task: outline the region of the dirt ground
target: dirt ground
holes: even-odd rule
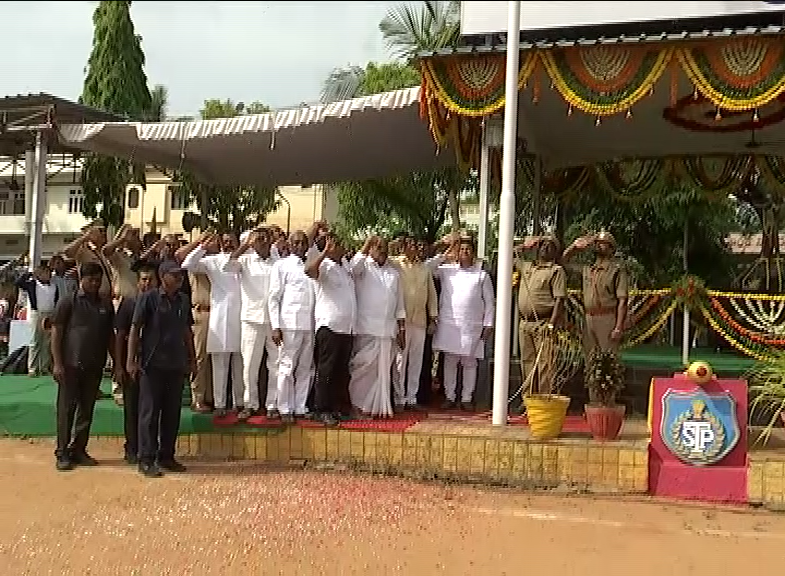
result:
[[[187,462],[189,473],[145,480],[110,453],[94,452],[103,465],[59,474],[54,469],[50,443],[4,439],[0,443],[0,572],[3,576],[38,575],[317,575],[468,575],[489,576],[518,574],[675,576],[745,573],[753,563],[762,574],[781,570],[785,540],[785,516],[760,511],[721,509],[622,499],[554,496],[411,482],[404,480],[344,474],[283,470],[249,464]]]

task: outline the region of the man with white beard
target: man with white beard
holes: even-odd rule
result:
[[[209,323],[206,348],[211,357],[213,377],[213,395],[215,407],[215,416],[220,418],[226,416],[227,402],[227,382],[231,368],[233,407],[241,413],[244,409],[243,400],[242,359],[240,355],[241,296],[240,277],[237,272],[225,272],[224,267],[237,245],[237,241],[232,234],[224,234],[221,238],[222,253],[207,255],[207,246],[216,240],[214,235],[200,243],[195,249],[186,256],[182,263],[183,268],[194,274],[205,274],[211,283]]]
[[[449,264],[444,264],[444,256],[438,256],[428,262],[435,268],[434,275],[440,280],[439,317],[433,342],[433,349],[444,352],[444,385],[446,400],[444,408],[451,409],[456,407],[457,371],[459,362],[463,369],[462,391],[460,406],[464,411],[471,408],[477,376],[477,360],[484,358],[484,343],[491,334],[494,317],[494,291],[489,276],[476,261],[473,239],[464,237],[453,243],[453,249],[457,249],[457,262]]]
[[[395,358],[396,338],[399,348],[405,348],[405,322],[406,318],[402,286],[398,268],[387,261],[388,245],[386,240],[373,236],[367,239],[361,251],[352,258],[350,267],[355,280],[357,303],[357,324],[350,370],[351,377],[349,388],[352,405],[365,417],[381,416],[386,417],[393,415],[391,400],[391,372]]]
[[[275,262],[271,272],[268,305],[273,342],[279,347],[277,386],[277,408],[284,422],[293,424],[295,417],[304,417],[307,412],[306,404],[314,374],[313,354],[314,340],[314,305],[315,299],[313,282],[305,273],[305,256],[309,246],[308,236],[302,231],[295,231],[290,238],[290,255]]]
[[[224,265],[223,271],[227,273],[236,273],[240,275],[241,295],[241,326],[240,331],[244,392],[243,404],[245,408],[238,416],[239,420],[243,421],[257,414],[260,409],[260,403],[258,383],[261,364],[265,351],[267,352],[268,385],[265,406],[269,418],[274,417],[276,408],[277,374],[278,348],[272,339],[272,331],[270,325],[268,300],[271,270],[275,261],[270,252],[271,244],[269,232],[263,229],[244,233],[241,237],[241,244],[231,255]]]

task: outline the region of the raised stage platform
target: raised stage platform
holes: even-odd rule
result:
[[[214,422],[211,415],[195,414],[184,406],[178,452],[183,457],[256,460],[274,463],[314,464],[420,478],[489,483],[535,489],[556,489],[581,492],[645,494],[648,488],[648,433],[644,417],[627,420],[618,441],[603,443],[592,441],[582,415],[568,416],[561,438],[551,441],[533,440],[524,417],[512,417],[509,426],[501,429],[491,426],[489,412],[472,414],[457,412],[408,413],[386,421],[344,421],[338,429],[327,429],[309,420],[290,427],[262,420],[248,425]],[[53,437],[55,433],[54,407],[57,386],[50,377],[32,378],[25,375],[0,375],[0,434],[19,437]],[[755,446],[750,458],[749,502],[785,507],[785,430],[779,429],[765,449]],[[122,409],[109,399],[97,402],[91,441],[122,453],[123,429]],[[108,392],[111,384],[106,380],[102,387]],[[751,443],[758,436],[752,430]]]

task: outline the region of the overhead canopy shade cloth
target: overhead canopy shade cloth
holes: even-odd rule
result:
[[[381,177],[429,169],[454,163],[456,155],[446,152],[439,154],[425,122],[419,117],[419,87],[415,87],[323,105],[224,119],[183,122],[139,123],[107,123],[59,126],[59,137],[64,144],[80,149],[175,169],[188,167],[210,183],[272,186],[325,183]]]

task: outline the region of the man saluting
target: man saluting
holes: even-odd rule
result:
[[[148,477],[161,477],[161,468],[171,472],[183,472],[186,468],[175,460],[175,445],[179,430],[183,388],[187,372],[196,373],[196,363],[192,332],[193,318],[189,298],[180,291],[183,280],[183,272],[176,262],[166,260],[159,266],[160,289],[147,291],[138,297],[128,341],[127,372],[132,379],[139,373],[139,472]]]

